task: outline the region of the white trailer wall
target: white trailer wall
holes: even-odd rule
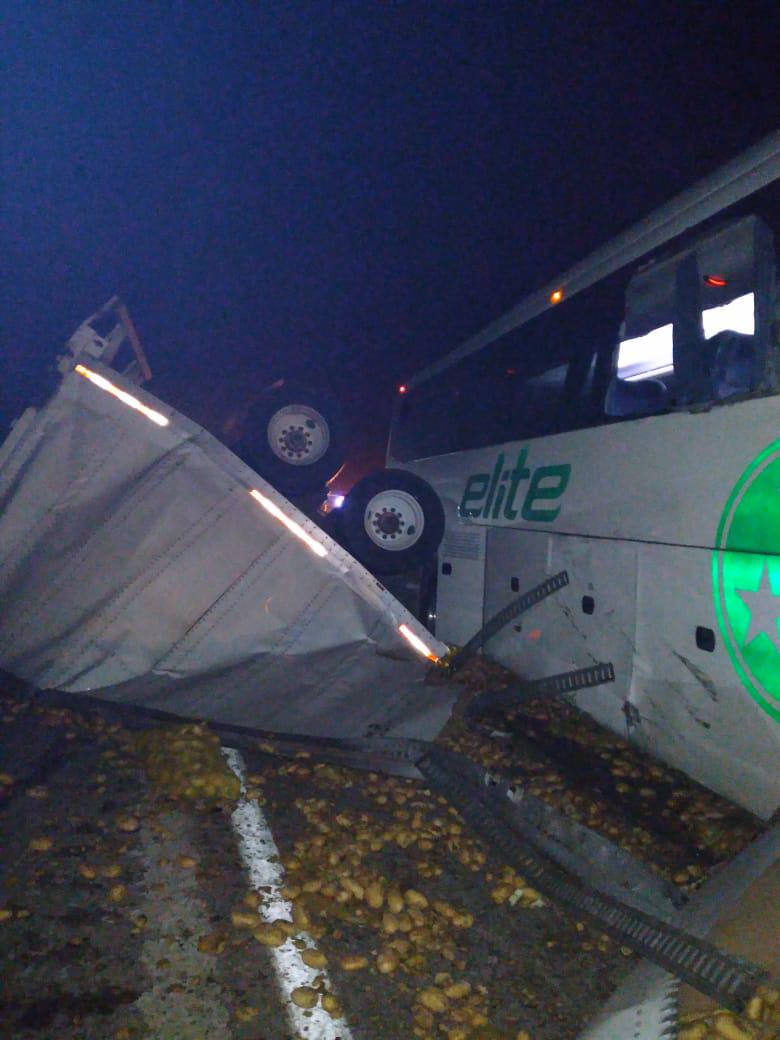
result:
[[[357,736],[370,731],[432,737],[447,718],[453,695],[447,687],[423,685],[427,662],[408,647],[398,629],[403,623],[438,656],[447,651],[369,573],[206,431],[112,372],[91,362],[89,368],[167,420],[164,426],[74,371],[68,374],[47,407],[19,423],[0,452],[0,666],[40,687],[78,691],[232,723],[320,735]],[[320,556],[250,495],[254,489],[313,539]]]

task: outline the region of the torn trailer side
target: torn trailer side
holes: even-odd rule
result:
[[[62,379],[51,399],[39,410],[27,409],[0,450],[0,666],[41,688],[59,688],[230,723],[320,735],[363,736],[369,731],[426,738],[435,735],[447,719],[453,696],[448,687],[423,684],[428,666],[448,651],[373,576],[272,486],[204,429],[138,386],[140,360],[122,373],[107,365],[105,345],[117,342],[84,332],[60,364]]]

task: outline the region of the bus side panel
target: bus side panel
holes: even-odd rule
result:
[[[488,553],[486,567],[485,621],[491,619],[497,612],[524,593],[545,580],[549,575],[549,536],[544,532],[531,532],[500,528],[490,528],[488,538]],[[558,610],[548,617],[549,603],[542,602],[512,621],[486,645],[486,652],[517,672],[524,678],[536,678],[546,666],[555,645],[549,634]]]
[[[636,628],[636,595],[637,549],[636,544],[578,537],[553,536],[552,571],[567,570],[570,584],[562,591],[560,624],[557,633],[562,645],[574,648],[572,653],[573,667],[579,668],[603,662],[612,663],[615,674],[615,682],[579,691],[575,698],[577,705],[613,730],[625,735],[627,728],[626,702],[630,693],[633,672]]]
[[[780,798],[780,728],[750,695],[733,669],[716,620],[711,583],[712,553],[706,550],[653,545],[639,546],[637,651],[631,700],[641,720],[631,734],[638,744],[715,790],[766,818],[771,815]],[[697,646],[697,628],[700,642],[707,646],[715,639],[712,652]]]
[[[486,650],[523,676],[534,679],[610,661],[615,669],[616,681],[578,693],[577,704],[611,728],[624,734],[626,726],[624,703],[630,691],[634,643],[636,553],[633,545],[570,537],[561,537],[539,531],[523,531],[495,528],[490,531],[487,569],[486,616],[491,616],[519,595],[510,587],[515,577],[521,594],[562,569],[568,572],[569,584],[528,611],[493,639]]]
[[[436,603],[437,620],[436,633],[438,638],[452,645],[462,645],[482,627],[485,580],[485,565],[487,529],[463,525],[453,521],[453,506],[445,501],[445,511],[447,518],[447,527],[438,555],[438,569]]]

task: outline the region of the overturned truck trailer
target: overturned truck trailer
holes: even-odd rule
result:
[[[43,408],[26,410],[0,449],[0,666],[40,688],[57,688],[222,722],[317,735],[360,736],[371,733],[433,737],[448,717],[453,694],[448,687],[424,685],[427,667],[447,650],[365,569],[271,486],[208,432],[137,385],[138,362],[122,373],[105,363],[116,353],[116,341],[126,335],[133,341],[142,370],[146,364],[125,309],[117,305],[118,322],[109,338],[92,335],[87,322],[60,364],[63,379]]]

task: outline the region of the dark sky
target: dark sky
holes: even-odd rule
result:
[[[777,126],[780,19],[777,3],[447,2],[129,2],[26,2],[5,6],[2,180],[3,390],[12,411],[23,402],[56,349],[83,317],[117,291],[129,305],[156,373],[151,389],[216,432],[233,406],[292,367],[325,373],[353,419],[355,456],[380,458],[394,387],[415,369],[442,354],[569,263]]]

